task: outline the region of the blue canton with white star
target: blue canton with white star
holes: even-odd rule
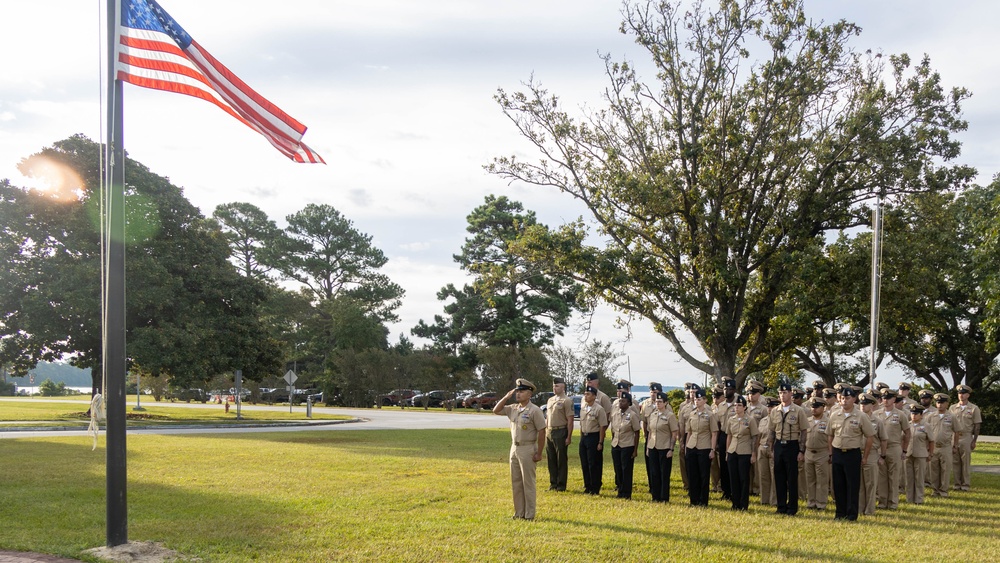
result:
[[[191,36],[154,0],[123,0],[121,6],[121,24],[126,27],[161,32],[170,35],[182,50],[187,48],[192,41]]]

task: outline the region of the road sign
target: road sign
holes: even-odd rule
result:
[[[293,370],[288,370],[283,379],[290,385],[293,385],[298,378],[296,374],[295,374]]]

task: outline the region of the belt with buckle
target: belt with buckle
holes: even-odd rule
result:
[[[548,429],[550,430],[558,430],[565,429],[568,427],[564,426],[561,426],[557,427],[552,427]]]
[[[515,446],[523,446],[535,444],[537,443],[537,441],[523,442],[516,441],[514,442]]]

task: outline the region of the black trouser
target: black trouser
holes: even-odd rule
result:
[[[728,454],[727,462],[729,471],[729,477],[732,489],[732,508],[739,510],[748,510],[751,481],[751,473],[750,454],[734,454]]]
[[[709,497],[709,489],[711,478],[711,460],[709,456],[711,449],[702,449],[688,448],[685,453],[689,484],[688,488],[691,505],[707,506]]]
[[[642,450],[644,456],[646,472],[647,476],[647,480],[651,485],[653,481],[652,476],[652,469],[653,457],[650,453],[650,450],[648,448],[648,436],[646,442],[646,443]]]
[[[726,450],[727,434],[720,430],[717,434],[716,452],[716,456],[719,460],[720,483],[723,499],[732,499],[732,487],[730,483],[730,472],[728,466]]]
[[[669,502],[670,496],[670,482],[673,457],[668,457],[669,450],[664,449],[653,449],[648,451],[648,459],[650,491],[652,496],[652,501]]]
[[[836,519],[858,520],[858,507],[861,476],[861,468],[862,454],[859,448],[844,450],[834,447],[831,466],[835,502],[836,506]]]
[[[630,499],[632,494],[633,482],[634,459],[632,455],[635,450],[635,446],[622,447],[616,446],[612,448],[612,457],[615,475],[618,483],[618,490],[617,494],[618,498],[623,498]]]
[[[568,448],[566,442],[568,429],[564,427],[563,428],[551,429],[546,435],[546,451],[549,475],[550,475],[550,488],[561,491],[566,490],[568,475]]]
[[[798,440],[789,440],[783,443],[777,440],[774,443],[774,476],[777,501],[777,512],[793,515],[797,513],[798,507],[798,464],[797,457],[800,453]]]
[[[603,460],[603,452],[598,450],[598,446],[600,438],[599,431],[587,434],[583,434],[580,441],[579,452],[585,488],[585,492],[594,495],[599,494],[602,484]]]

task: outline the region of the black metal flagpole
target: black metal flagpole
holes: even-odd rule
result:
[[[103,308],[104,338],[103,372],[104,378],[104,400],[107,414],[106,433],[106,519],[106,545],[112,547],[127,543],[126,403],[125,388],[126,361],[125,344],[125,225],[124,198],[123,86],[121,81],[116,79],[115,63],[120,0],[107,0],[107,31],[108,35],[107,72],[107,130],[110,136],[106,148],[108,152],[105,188],[110,195],[105,208],[106,216],[103,242],[105,259],[102,302]]]

